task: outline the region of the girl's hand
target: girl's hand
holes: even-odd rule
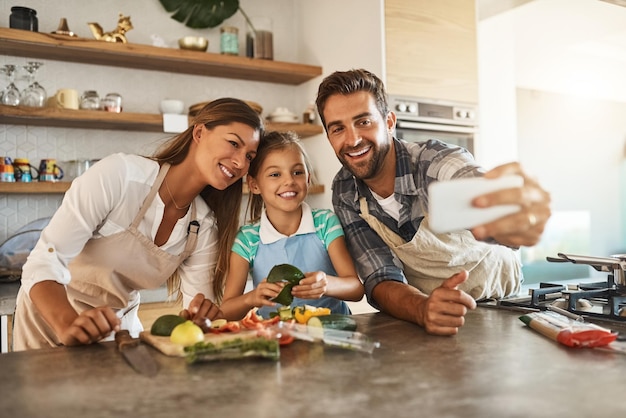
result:
[[[268,283],[265,279],[254,289],[246,294],[246,304],[250,306],[256,307],[269,306],[274,306],[277,304],[270,300],[278,295],[284,286],[284,283]]]
[[[91,344],[109,336],[114,331],[119,331],[121,321],[110,307],[103,306],[84,311],[77,316],[72,323],[59,334],[59,338],[62,343],[67,346],[75,346],[85,344]]]
[[[328,281],[325,273],[321,271],[315,272],[307,272],[302,280],[297,285],[292,288],[292,296],[303,299],[319,299],[327,292]]]
[[[189,320],[209,318],[211,320],[223,318],[224,316],[219,307],[210,300],[205,298],[205,297],[202,293],[198,293],[191,301],[187,309],[183,309],[179,314],[181,316]]]

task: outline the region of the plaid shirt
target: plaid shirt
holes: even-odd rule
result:
[[[476,164],[471,154],[464,149],[435,140],[418,143],[409,143],[393,138],[396,156],[396,174],[394,191],[395,197],[401,204],[399,222],[384,211],[363,181],[355,179],[346,168],[342,168],[334,178],[332,200],[335,211],[343,226],[349,251],[355,260],[359,275],[363,281],[368,301],[375,306],[372,296],[372,291],[376,285],[385,280],[394,280],[407,283],[401,263],[377,233],[360,217],[359,198],[363,195],[367,201],[369,212],[406,241],[411,241],[418,229],[428,205],[427,187],[433,181],[464,177],[482,176],[483,172]]]

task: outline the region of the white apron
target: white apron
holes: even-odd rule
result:
[[[406,242],[374,216],[370,215],[365,197],[361,197],[359,202],[361,211],[360,215],[391,249],[404,266],[404,273],[409,284],[428,294],[441,285],[443,281],[461,270],[466,270],[470,273],[467,281],[460,285],[459,289],[463,290],[477,300],[485,298],[499,298],[519,292],[521,283],[521,263],[514,251],[508,247],[477,241],[468,230],[447,234],[436,234],[429,229],[426,216],[422,221],[418,230],[410,242]]]
[[[69,302],[78,313],[98,306],[107,306],[113,309],[121,320],[121,329],[128,329],[133,336],[137,336],[143,328],[137,314],[140,299],[139,290],[157,288],[163,285],[179,266],[195,250],[199,225],[192,221],[185,248],[181,254],[174,255],[162,250],[151,240],[139,232],[137,228],[155,196],[169,168],[169,164],[163,164],[156,179],[139,212],[128,229],[108,236],[89,240],[81,252],[69,265],[71,280],[66,287]],[[19,291],[14,322],[13,347],[14,351],[62,345],[52,329],[42,318],[28,295]],[[192,202],[191,211],[192,220],[196,215],[196,208]]]

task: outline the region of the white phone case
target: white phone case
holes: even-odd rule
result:
[[[475,178],[464,178],[437,182],[430,185],[428,190],[429,196],[429,224],[432,231],[436,233],[444,233],[468,229],[490,222],[507,215],[516,212],[520,209],[520,205],[500,205],[487,208],[476,208],[471,205],[472,199],[478,196],[502,189],[521,187],[524,179],[518,175],[509,175],[495,179]]]

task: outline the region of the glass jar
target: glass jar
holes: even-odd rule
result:
[[[10,28],[27,30],[37,32],[38,30],[38,19],[36,15],[36,10],[25,7],[15,6],[11,8],[10,21]]]
[[[273,43],[272,22],[271,18],[265,17],[251,17],[248,26],[246,36],[246,55],[247,57],[273,60]]]
[[[238,28],[230,26],[225,26],[221,28],[220,47],[220,53],[228,55],[239,55],[238,40]]]
[[[97,92],[92,90],[88,90],[83,93],[80,99],[80,109],[89,110],[98,110],[100,107],[100,100],[99,96]]]
[[[122,96],[116,93],[110,93],[105,96],[105,98],[101,100],[101,105],[104,110],[109,112],[120,113],[122,110]]]

